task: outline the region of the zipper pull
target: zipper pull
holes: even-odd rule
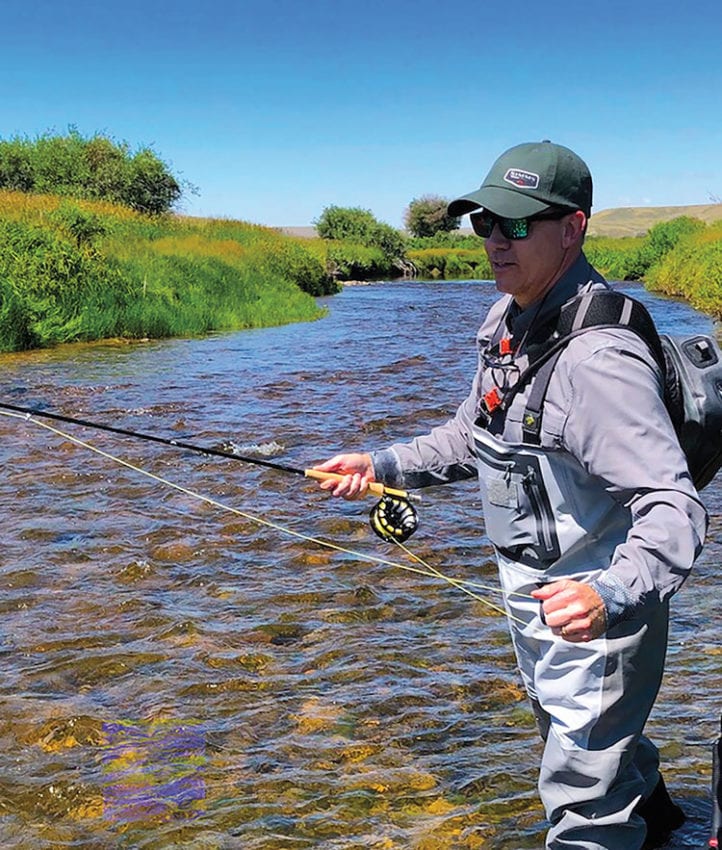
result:
[[[499,389],[496,386],[483,395],[483,401],[488,413],[492,413],[502,405],[503,398]]]

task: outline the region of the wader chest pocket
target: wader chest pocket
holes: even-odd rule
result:
[[[519,482],[514,481],[507,477],[498,478],[492,477],[487,480],[487,491],[489,502],[494,505],[509,508],[518,508],[520,504],[519,500],[518,487]]]
[[[477,455],[479,462],[480,481],[487,533],[494,546],[507,555],[527,562],[531,560],[537,562],[540,568],[544,568],[560,557],[560,547],[553,512],[543,479],[538,458],[531,455],[499,453],[487,445],[480,445],[477,441]]]

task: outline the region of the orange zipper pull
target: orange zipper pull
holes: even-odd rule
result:
[[[498,387],[494,387],[483,395],[484,404],[488,412],[491,413],[500,406],[501,406],[503,399]]]

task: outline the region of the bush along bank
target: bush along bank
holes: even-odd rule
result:
[[[319,257],[299,241],[266,228],[235,221],[145,216],[120,205],[0,191],[0,352],[52,346],[60,343],[118,337],[134,339],[186,336],[316,319],[324,313],[313,297],[338,291]]]
[[[645,285],[653,291],[682,298],[695,308],[708,314],[718,321],[722,321],[722,223],[708,226],[693,233],[681,241],[650,268],[645,278]]]
[[[680,217],[670,221],[656,224],[645,237],[615,239],[591,238],[585,244],[585,252],[592,263],[610,279],[627,280],[642,280],[646,288],[663,294],[682,298],[693,306],[718,320],[722,320],[722,222],[708,225],[701,221],[687,217]]]
[[[415,268],[418,277],[424,279],[477,279],[488,280],[492,278],[491,268],[484,247],[484,240],[477,236],[445,231],[429,237],[409,237],[407,256]]]

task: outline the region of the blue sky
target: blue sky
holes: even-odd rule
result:
[[[272,226],[309,225],[330,204],[368,208],[381,220],[400,227],[408,201],[428,193],[451,198],[477,187],[497,154],[519,142],[548,138],[573,148],[588,161],[595,179],[595,211],[618,206],[696,204],[722,198],[722,2],[707,0],[685,4],[665,0],[508,2],[416,0],[203,0],[124,0],[4,0],[2,7],[3,47],[0,53],[0,137],[31,136],[75,126],[85,136],[101,131],[135,148],[149,144],[181,177],[198,187],[198,196],[188,195],[181,206],[189,214],[238,218]]]

